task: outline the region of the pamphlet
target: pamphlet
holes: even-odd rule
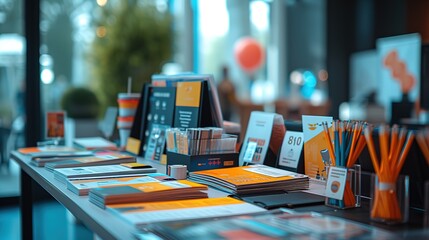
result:
[[[239,156],[240,166],[247,163],[260,164],[267,164],[268,160],[274,162],[277,158],[277,153],[279,152],[284,135],[286,130],[284,124],[283,117],[279,114],[255,111],[252,111],[249,122],[241,151]],[[268,153],[271,153],[271,159],[267,159]]]
[[[303,115],[302,120],[304,139],[304,152],[305,170],[305,174],[312,178],[314,178],[322,180],[326,180],[327,176],[326,167],[330,165],[331,161],[329,157],[328,141],[326,137],[322,123],[326,123],[328,127],[330,135],[332,136],[332,125],[333,117],[323,116],[317,116]],[[322,152],[326,152],[327,158],[322,158]]]

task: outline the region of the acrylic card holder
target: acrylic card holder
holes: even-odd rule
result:
[[[172,165],[181,164],[186,165],[189,171],[193,171],[213,169],[227,167],[233,167],[238,166],[238,154],[235,149],[237,139],[237,135],[223,134],[223,129],[215,127],[207,127],[205,128],[188,128],[184,130],[177,128],[170,128],[166,130],[167,144],[167,168]]]

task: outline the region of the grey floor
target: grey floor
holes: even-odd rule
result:
[[[60,204],[54,200],[46,200],[35,204],[33,210],[33,229],[34,239],[41,239],[46,240],[55,239],[94,239],[93,233],[83,225],[76,221],[72,214],[71,214]],[[10,240],[21,239],[21,235],[20,212],[18,203],[3,205],[0,200],[0,239],[6,239]],[[10,162],[9,166],[2,166],[0,169],[0,198],[4,197],[19,196],[19,168],[14,162]]]
[[[19,167],[14,161],[10,161],[6,166],[6,164],[0,165],[0,197],[20,196],[19,195],[19,177],[20,175],[19,170],[20,172]]]
[[[33,215],[33,229],[34,239],[42,239],[46,240],[55,239],[93,239],[93,234],[84,225],[75,222],[74,217],[59,203],[52,201],[35,204]],[[0,207],[0,235],[2,239],[11,239],[9,240],[21,239],[20,226],[21,228],[20,219],[20,211],[18,206],[9,206],[5,207]]]

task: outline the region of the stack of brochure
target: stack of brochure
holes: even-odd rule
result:
[[[75,138],[73,141],[74,146],[85,149],[90,150],[97,150],[101,149],[106,150],[118,150],[118,146],[114,143],[104,138],[100,137],[89,137],[85,138]]]
[[[232,194],[248,194],[278,191],[304,190],[309,188],[309,178],[305,175],[296,173],[263,165],[251,165],[239,167],[214,169],[194,172],[190,172],[189,177],[191,181],[199,182]]]
[[[64,183],[68,181],[88,179],[97,179],[109,177],[127,177],[147,174],[157,172],[157,169],[152,167],[148,165],[144,168],[131,168],[127,166],[119,165],[104,165],[100,166],[78,167],[53,169],[54,178]]]
[[[180,223],[185,220],[196,219],[200,220],[206,218],[213,218],[254,213],[262,213],[266,211],[265,209],[240,200],[228,197],[222,197],[220,198],[212,198],[171,201],[159,202],[137,203],[106,205],[107,210],[117,214],[124,219],[135,226],[142,226],[149,223],[155,223],[176,221],[176,224]],[[188,238],[191,239],[208,239],[203,237],[201,238]]]
[[[68,159],[80,157],[85,157],[94,155],[93,151],[82,150],[75,148],[71,147],[59,146],[49,146],[45,147],[33,147],[21,148],[17,151],[31,157],[31,164],[38,166],[43,166],[49,162],[54,162],[63,160]]]
[[[142,176],[120,177],[115,176],[111,177],[97,178],[93,179],[77,180],[67,181],[67,188],[73,192],[78,195],[88,195],[89,190],[93,188],[103,187],[110,186],[117,186],[135,184],[151,182],[159,182],[169,180],[176,180],[165,174],[161,173],[151,173]]]
[[[94,156],[94,152],[92,151],[76,151],[78,152],[63,153],[59,153],[54,156],[45,156],[31,157],[31,161],[30,163],[39,167],[41,167],[45,166],[45,164],[49,163],[56,162],[73,159],[84,157]]]
[[[49,170],[52,171],[53,169],[60,168],[78,167],[87,166],[111,165],[113,164],[128,163],[136,162],[136,158],[127,154],[113,151],[99,151],[94,153],[94,156],[82,157],[54,162],[48,163],[44,166]]]
[[[129,203],[136,202],[146,202],[165,201],[189,199],[203,198],[207,198],[207,193],[203,190],[208,190],[207,186],[185,180],[172,180],[170,181],[154,182],[108,187],[94,188],[89,191],[89,201],[102,208],[109,204]]]

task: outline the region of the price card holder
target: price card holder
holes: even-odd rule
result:
[[[300,173],[304,173],[304,162],[303,155],[302,151],[304,142],[303,133],[294,131],[286,131],[286,134],[283,140],[282,146],[278,155],[276,167],[278,168],[296,172]]]

